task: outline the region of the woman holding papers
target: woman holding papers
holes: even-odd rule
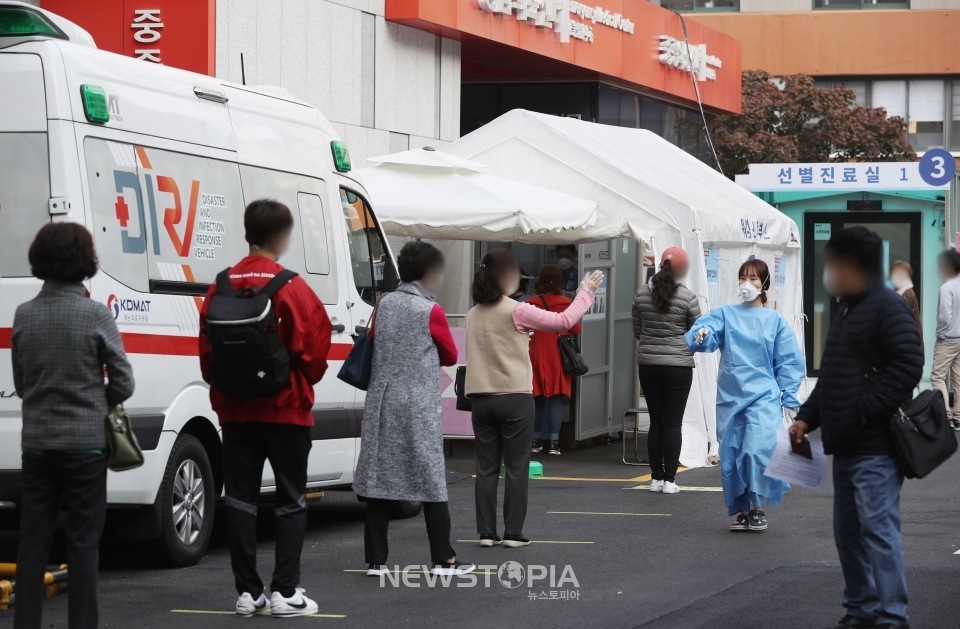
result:
[[[778,506],[790,486],[786,483],[762,475],[777,443],[776,430],[783,427],[783,417],[792,421],[800,404],[796,395],[805,372],[805,362],[796,338],[786,319],[774,310],[765,308],[770,279],[768,266],[762,260],[750,259],[739,270],[741,304],[720,306],[705,314],[685,336],[688,345],[693,352],[722,351],[717,388],[717,431],[720,442],[720,458],[724,497],[730,516],[737,516],[730,528],[734,531],[763,531],[768,527],[762,505]]]

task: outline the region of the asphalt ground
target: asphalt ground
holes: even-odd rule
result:
[[[321,502],[310,506],[310,523],[303,556],[302,584],[319,603],[321,617],[286,620],[295,626],[358,627],[641,627],[645,629],[735,627],[791,629],[828,627],[841,616],[842,579],[832,535],[832,491],[793,490],[779,507],[766,510],[771,529],[763,533],[730,533],[716,468],[683,471],[677,480],[684,489],[679,495],[658,495],[642,489],[647,468],[627,467],[620,460],[620,442],[550,457],[541,454],[546,479],[532,481],[525,534],[537,542],[523,549],[479,548],[475,541],[471,446],[460,442],[448,464],[453,537],[460,558],[492,567],[475,580],[455,577],[447,587],[426,585],[424,575],[411,571],[395,585],[363,575],[363,507],[350,492],[328,492]],[[280,622],[269,618],[238,619],[231,614],[235,597],[221,509],[209,553],[197,567],[169,571],[144,567],[137,547],[119,547],[105,542],[100,584],[101,627],[249,627]],[[955,457],[924,481],[907,481],[901,502],[913,628],[960,628],[960,506],[960,457]],[[430,565],[423,517],[391,522],[391,566]],[[498,567],[512,560],[536,576],[544,565],[547,578],[509,589],[499,582]],[[273,561],[270,509],[261,510],[260,572],[268,583]],[[58,596],[45,602],[45,626],[66,627],[67,596]],[[14,559],[16,534],[0,536],[0,562]],[[12,611],[0,612],[0,629],[12,628]],[[559,582],[567,565],[577,581]],[[61,561],[62,543],[56,544],[52,561]],[[555,584],[550,587],[549,566],[554,566]]]

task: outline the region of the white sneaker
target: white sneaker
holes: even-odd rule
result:
[[[666,481],[663,486],[662,493],[667,494],[675,494],[680,492],[679,486],[674,482],[670,481]]]
[[[263,593],[255,600],[250,593],[244,592],[238,599],[236,606],[236,615],[244,617],[250,617],[256,615],[271,615],[271,603]]]
[[[664,491],[664,481],[660,480],[651,480],[649,490],[652,492],[660,493]]]
[[[273,592],[270,605],[271,609],[270,613],[272,617],[289,617],[306,616],[318,613],[318,606],[316,602],[305,596],[303,588],[297,588],[293,596],[289,598],[285,598],[278,592]]]

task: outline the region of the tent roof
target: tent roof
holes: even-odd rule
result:
[[[650,131],[609,126],[515,109],[440,150],[488,165],[490,173],[598,202],[598,219],[592,227],[558,233],[558,242],[584,242],[628,236],[654,245],[656,250],[677,243],[677,233],[706,242],[754,243],[784,246],[797,239],[797,226],[785,215],[681,149]]]

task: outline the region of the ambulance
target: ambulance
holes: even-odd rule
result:
[[[247,255],[243,224],[244,206],[255,198],[275,198],[289,207],[295,218],[291,249],[280,263],[300,274],[322,300],[333,325],[328,373],[317,386],[307,492],[351,487],[358,452],[364,394],[336,379],[337,372],[370,315],[378,294],[396,287],[397,276],[390,249],[359,181],[352,175],[348,151],[324,115],[280,88],[244,86],[99,50],[88,32],[59,16],[23,3],[0,0],[0,508],[0,522],[16,527],[20,484],[21,405],[13,383],[10,354],[11,328],[17,306],[38,294],[42,282],[32,277],[27,252],[35,233],[50,220],[83,223],[94,235],[100,270],[87,284],[91,299],[104,302],[115,318],[136,378],[136,393],[125,405],[146,460],[139,469],[108,474],[108,535],[149,541],[163,562],[176,567],[196,564],[206,549],[223,483],[219,428],[198,363],[198,314],[203,295],[218,273]],[[274,478],[268,464],[262,482],[264,495],[274,492]],[[402,505],[401,514],[415,514],[415,505]]]

